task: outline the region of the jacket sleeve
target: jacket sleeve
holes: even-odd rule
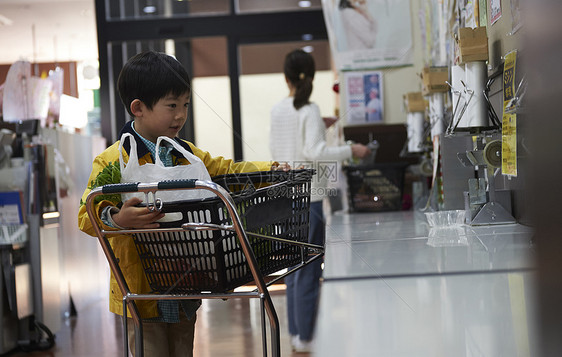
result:
[[[347,145],[339,146],[328,146],[325,139],[325,125],[320,115],[318,105],[312,104],[306,107],[307,111],[303,112],[304,117],[302,123],[301,133],[303,140],[303,156],[309,160],[334,160],[341,161],[352,157],[351,147]]]
[[[205,165],[211,177],[225,174],[236,173],[262,171],[267,171],[271,170],[272,166],[278,164],[274,161],[245,161],[235,162],[230,159],[226,159],[222,156],[212,157],[210,153],[200,149],[191,143],[188,143],[196,156],[200,158]]]
[[[118,161],[118,158],[113,159],[110,154],[113,147],[111,147],[96,157],[92,165],[92,170],[88,180],[87,186],[81,198],[78,216],[78,225],[80,230],[92,236],[96,236],[92,223],[86,209],[86,201],[89,194],[94,187],[96,179],[101,172],[113,162]],[[100,226],[104,229],[109,230],[116,229],[103,224],[100,218],[102,209],[110,205],[116,206],[120,201],[120,195],[103,195],[101,196],[97,196],[97,201],[94,205],[95,218]],[[104,184],[115,183],[119,183],[118,176],[114,176],[104,181]]]

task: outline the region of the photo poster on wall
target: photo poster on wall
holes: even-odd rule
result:
[[[413,64],[413,49],[410,7],[410,0],[322,0],[323,11],[333,56],[337,69],[341,71],[360,70],[409,65]]]
[[[490,12],[489,10],[490,18],[490,24],[492,25],[496,23],[501,17],[502,15],[501,0],[489,0]]]
[[[345,87],[345,96],[346,100],[345,105],[346,106],[343,117],[347,125],[382,123],[384,118],[384,109],[382,72],[378,71],[365,71],[361,72],[343,72]]]

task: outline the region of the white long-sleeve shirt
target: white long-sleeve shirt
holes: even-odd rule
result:
[[[347,145],[339,146],[328,146],[325,139],[325,125],[317,105],[313,103],[304,106],[297,110],[293,107],[293,97],[286,97],[273,107],[271,111],[270,142],[270,148],[273,160],[280,162],[287,162],[293,167],[298,167],[302,165],[316,169],[316,175],[312,178],[311,193],[311,202],[320,201],[325,195],[328,179],[335,179],[329,173],[333,174],[333,170],[327,170],[328,166],[352,157],[351,147]]]

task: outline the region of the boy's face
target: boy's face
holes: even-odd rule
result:
[[[171,138],[175,137],[183,127],[187,119],[188,108],[190,101],[190,96],[188,92],[177,97],[170,94],[161,99],[150,109],[140,100],[136,100],[131,104],[135,117],[134,128],[143,137],[155,143],[159,136],[165,136]]]

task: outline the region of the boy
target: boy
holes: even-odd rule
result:
[[[263,171],[288,168],[275,162],[235,162],[219,157],[214,157],[186,141],[176,138],[186,121],[191,92],[188,74],[178,61],[166,54],[149,51],[134,56],[123,67],[118,80],[118,90],[122,101],[133,120],[124,125],[119,137],[126,133],[131,133],[136,141],[140,165],[155,162],[155,144],[159,136],[169,137],[201,159],[211,176],[241,172]],[[196,310],[201,304],[200,300],[162,301],[137,301],[136,303],[142,318],[156,321],[143,324],[144,347],[145,356],[192,356]],[[158,212],[150,212],[147,208],[136,207],[141,201],[134,197],[120,204],[115,196],[106,196],[95,207],[99,221],[106,230],[118,228],[158,228],[157,220],[164,216]],[[110,175],[119,169],[119,140],[94,159],[92,172],[89,179],[90,185],[83,194],[79,211],[79,229],[95,237],[84,203],[92,188],[120,180],[120,175]],[[149,293],[150,289],[131,237],[124,235],[109,239],[129,287],[133,293]],[[110,281],[110,311],[122,315],[122,296],[113,274]],[[191,164],[171,147],[160,150],[159,154],[166,166],[185,165]],[[129,319],[129,340],[131,353],[135,353],[133,319]],[[124,162],[128,161],[130,145],[128,139],[124,144]]]

